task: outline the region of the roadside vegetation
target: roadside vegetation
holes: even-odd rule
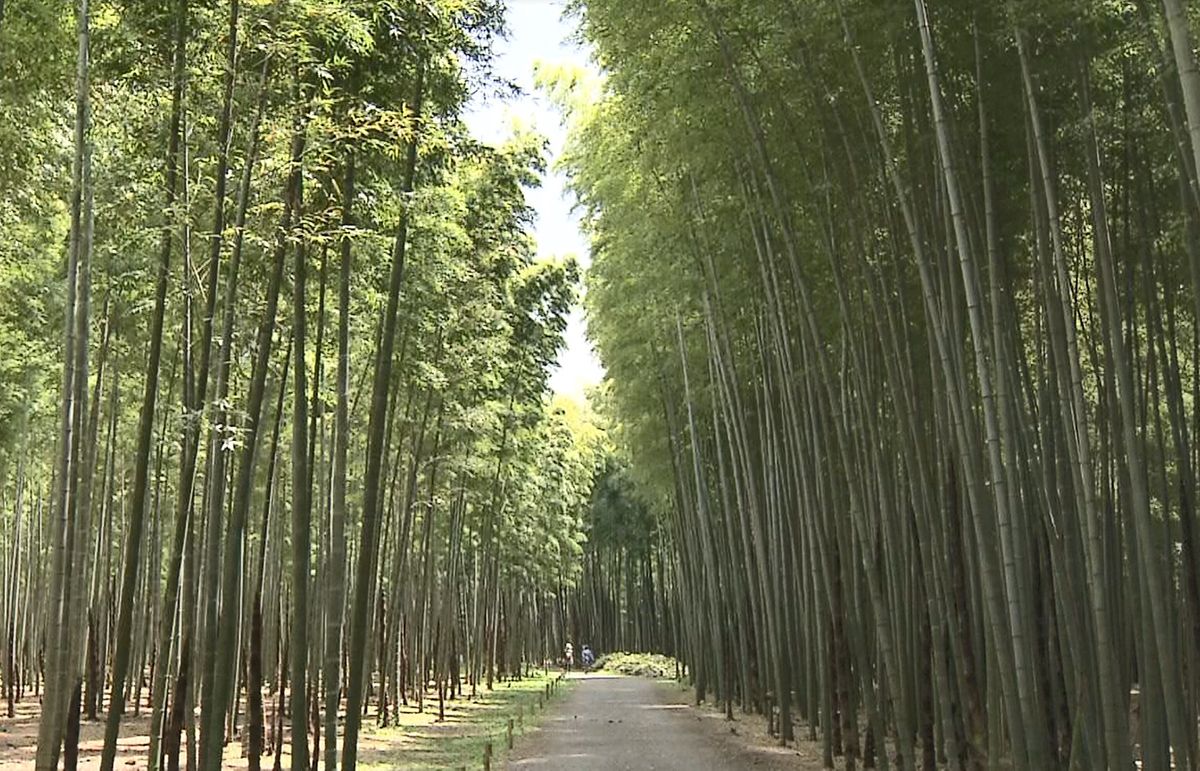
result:
[[[592,670],[631,676],[645,677],[655,679],[679,679],[681,672],[679,664],[674,658],[660,654],[616,652],[599,656]]]

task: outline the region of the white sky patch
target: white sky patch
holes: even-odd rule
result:
[[[572,212],[573,196],[566,190],[567,176],[553,168],[565,144],[566,130],[556,109],[534,86],[535,66],[539,61],[547,65],[566,64],[596,71],[587,51],[573,40],[574,21],[563,18],[564,0],[509,0],[507,12],[508,38],[497,42],[495,68],[498,75],[517,84],[523,93],[503,100],[485,92],[473,95],[464,118],[473,135],[485,142],[500,144],[513,134],[514,126],[530,127],[549,139],[548,168],[541,187],[526,191],[528,202],[535,212],[534,231],[539,258],[574,256],[585,271],[590,263],[589,247],[582,232],[578,215]],[[605,372],[587,336],[583,310],[578,305],[570,313],[564,343],[550,377],[551,390],[583,400],[586,389],[602,381]]]

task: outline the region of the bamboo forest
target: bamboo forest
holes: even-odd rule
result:
[[[1200,1],[1150,0],[0,0],[0,770],[472,768],[1200,769]],[[582,246],[547,226],[552,205]],[[587,361],[600,374],[571,389]]]

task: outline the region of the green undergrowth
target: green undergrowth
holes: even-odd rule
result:
[[[558,672],[551,672],[496,684],[491,692],[481,688],[475,698],[466,697],[445,703],[445,721],[439,721],[436,693],[427,698],[425,712],[418,712],[414,706],[401,708],[397,725],[371,730],[360,752],[361,766],[369,770],[402,769],[417,771],[437,769],[481,769],[486,745],[490,740],[493,748],[493,768],[503,767],[503,759],[507,752],[506,743],[507,722],[511,718],[514,724],[514,740],[519,742],[522,734],[527,734],[541,722],[546,708],[564,696],[570,682],[565,680],[558,683],[555,693],[542,709],[538,709],[539,697],[545,694],[546,685],[558,677]]]
[[[662,679],[675,678],[677,670],[677,663],[674,658],[660,654],[650,653],[613,652],[600,657],[593,668],[603,671],[626,675]]]

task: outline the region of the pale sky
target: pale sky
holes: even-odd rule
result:
[[[553,167],[563,149],[566,133],[560,114],[534,87],[535,63],[576,65],[595,71],[587,51],[573,41],[574,20],[562,18],[564,0],[509,0],[507,14],[508,38],[497,42],[496,74],[519,85],[522,94],[502,100],[490,94],[475,94],[464,118],[473,135],[485,142],[501,143],[512,134],[514,125],[531,127],[549,139],[548,168],[541,187],[527,191],[527,200],[536,213],[534,230],[539,258],[575,256],[584,270],[590,263],[589,248],[580,228],[579,217],[571,211],[575,198],[565,189],[566,177]],[[549,379],[552,390],[582,399],[586,388],[599,383],[605,373],[585,333],[586,325],[581,307],[574,308],[570,315],[564,343]]]

